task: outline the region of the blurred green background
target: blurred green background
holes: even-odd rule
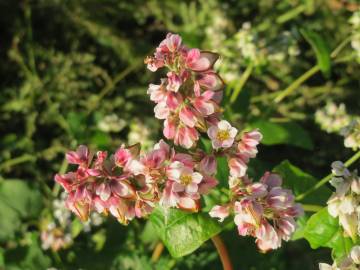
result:
[[[149,149],[162,135],[160,122],[153,115],[153,106],[146,93],[148,84],[158,82],[159,76],[148,71],[143,63],[145,56],[151,54],[167,32],[179,33],[187,45],[220,53],[222,57],[216,68],[227,83],[224,105],[226,111],[225,116],[239,128],[260,127],[264,134],[264,144],[260,146],[258,159],[251,164],[251,174],[256,177],[286,159],[319,179],[329,173],[331,161],[344,160],[352,155],[352,149],[345,149],[341,135],[328,133],[314,119],[315,112],[330,102],[346,104],[347,114],[360,115],[360,26],[359,1],[331,0],[208,0],[190,1],[54,0],[0,0],[0,253],[0,269],[221,269],[221,263],[211,241],[207,242],[193,254],[180,259],[172,259],[165,249],[159,259],[151,259],[155,247],[159,241],[147,220],[134,221],[127,227],[122,226],[111,218],[93,217],[90,223],[83,224],[66,211],[62,211],[61,189],[52,182],[54,174],[67,168],[63,153],[85,143],[91,148],[113,151],[121,144],[141,142],[144,150]],[[317,269],[320,261],[331,262],[330,252],[326,249],[312,250],[304,239],[286,243],[282,249],[265,254],[258,253],[253,239],[239,238],[233,227],[221,234],[229,250],[235,269]],[[280,102],[275,102],[273,98],[318,63],[320,68]],[[325,57],[342,43],[335,57]]]

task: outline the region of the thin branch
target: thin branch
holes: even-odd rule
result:
[[[162,242],[158,242],[156,245],[154,250],[152,254],[151,261],[154,263],[158,261],[164,249],[164,244]]]
[[[296,199],[298,201],[302,200],[302,199],[316,190],[325,184],[329,181],[330,181],[333,175],[331,172],[330,174],[325,177],[322,179],[315,185],[311,188],[305,192],[297,196]],[[356,153],[349,159],[345,162],[345,166],[348,167],[360,158],[360,151],[359,151]]]
[[[212,241],[216,248],[218,252],[223,266],[223,270],[233,270],[233,266],[232,265],[228,254],[227,249],[224,243],[219,235],[215,235],[215,236],[211,238]]]

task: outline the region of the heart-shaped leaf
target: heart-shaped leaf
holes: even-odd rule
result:
[[[173,257],[181,257],[191,253],[202,245],[206,241],[221,231],[221,226],[216,220],[211,218],[208,214],[202,213],[190,213],[175,209],[165,209],[157,206],[149,218],[158,235]]]

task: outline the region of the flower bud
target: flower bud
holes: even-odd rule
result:
[[[352,260],[355,264],[360,265],[360,246],[358,245],[359,246],[355,246],[351,249],[350,256]]]

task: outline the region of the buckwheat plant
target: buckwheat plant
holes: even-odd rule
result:
[[[358,270],[360,267],[360,246],[354,246],[351,250],[349,255],[344,258],[339,262],[335,262],[331,265],[324,263],[320,263],[319,265],[319,269],[322,270]]]
[[[328,210],[330,215],[334,217],[338,217],[340,225],[342,226],[346,234],[352,238],[356,242],[357,237],[360,236],[360,179],[356,171],[350,172],[341,161],[336,161],[332,163],[332,171],[334,176],[329,182],[337,189],[330,198],[328,202]]]
[[[210,211],[209,215],[222,221],[231,214],[241,236],[250,235],[256,238],[256,242],[261,252],[281,247],[282,240],[289,240],[296,227],[295,218],[303,214],[302,207],[294,202],[294,196],[290,190],[282,188],[282,180],[279,175],[268,172],[257,182],[253,182],[247,175],[248,162],[251,158],[255,158],[258,151],[257,146],[263,137],[258,130],[240,132],[221,116],[223,111],[220,104],[222,98],[224,82],[212,67],[219,57],[216,53],[185,47],[179,35],[169,33],[156,49],[154,55],[145,59],[148,69],[154,72],[161,68],[167,69],[166,76],[157,84],[150,84],[148,91],[151,100],[156,104],[154,109],[155,117],[163,121],[163,134],[167,141],[161,140],[148,152],[140,152],[140,143],[129,146],[122,145],[112,154],[102,151],[93,154],[87,147],[82,145],[75,151],[70,151],[66,156],[69,163],[76,165],[76,169],[63,175],[57,174],[54,179],[67,191],[66,206],[82,220],[87,220],[92,211],[113,216],[121,223],[126,225],[135,218],[148,217],[158,205],[165,209],[176,208],[188,212],[198,212],[201,208],[201,197],[216,187],[219,180],[215,176],[218,168],[217,157],[226,158],[230,174],[228,181],[230,190],[229,202],[224,205],[217,205]],[[199,146],[199,138],[210,138],[212,148],[206,152]]]
[[[345,104],[342,103],[337,106],[334,102],[328,101],[325,107],[317,110],[315,114],[315,120],[320,126],[324,130],[329,133],[337,133],[344,137],[344,146],[352,149],[355,151],[360,148],[360,120],[359,116],[354,115],[350,115],[347,113]]]

